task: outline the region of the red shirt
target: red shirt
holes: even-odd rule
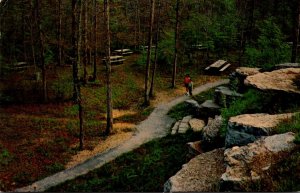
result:
[[[184,84],[189,84],[191,82],[191,78],[189,77],[185,77],[184,80]]]

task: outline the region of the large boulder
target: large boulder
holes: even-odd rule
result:
[[[230,103],[238,98],[242,97],[243,95],[239,93],[235,92],[237,91],[232,90],[227,87],[223,86],[220,86],[215,89],[215,94],[214,99],[215,103],[222,107],[229,107]]]
[[[224,148],[216,149],[212,151],[201,154],[196,157],[192,159],[186,164],[184,164],[182,169],[179,171],[165,183],[164,188],[164,192],[191,192],[189,191],[198,192],[207,192],[218,191],[220,177],[225,171],[225,167],[223,158],[224,152]]]
[[[182,133],[181,134],[188,132],[186,131],[190,129],[189,121],[192,119],[192,116],[187,116],[185,117],[181,120],[181,121],[179,125],[178,132],[178,133]]]
[[[253,142],[262,136],[267,136],[275,133],[274,128],[281,122],[285,120],[290,119],[295,114],[291,113],[285,114],[279,114],[275,115],[263,114],[247,114],[235,116],[230,118],[228,122],[227,131],[225,141],[225,146],[227,147],[238,146],[242,146]]]
[[[208,151],[213,149],[216,148],[223,147],[224,145],[224,140],[220,135],[220,129],[223,123],[222,121],[222,117],[220,116],[214,116],[216,117],[214,119],[210,118],[209,117],[207,125],[203,128],[202,132],[203,136],[202,147],[204,151]]]
[[[253,143],[251,143],[246,146],[239,147],[237,146],[225,150],[224,154],[224,158],[226,165],[226,172],[222,174],[220,186],[220,191],[256,191],[255,187],[259,186],[259,182],[264,180],[265,176],[264,174],[269,172],[271,166],[284,160],[286,156],[296,149],[297,146],[294,144],[295,134],[290,132],[286,133],[261,138]]]
[[[270,91],[279,91],[283,92],[288,93],[300,94],[300,90],[297,87],[293,82],[297,75],[300,75],[300,68],[288,68],[284,69],[281,69],[270,72],[259,73],[251,76],[248,76],[245,80],[245,84],[248,85],[252,86],[261,90]]]
[[[191,128],[194,132],[201,132],[205,125],[205,124],[204,120],[201,120],[196,118],[192,118],[191,120],[190,118],[189,124]]]
[[[260,68],[241,67],[240,67],[236,69],[235,72],[234,72],[229,75],[230,81],[229,85],[230,89],[239,91],[240,92],[246,91],[245,90],[246,88],[244,84],[244,81],[247,76],[256,75],[254,74],[260,73]]]
[[[300,68],[300,63],[281,63],[283,64],[279,64],[275,65],[275,69],[291,68]]]

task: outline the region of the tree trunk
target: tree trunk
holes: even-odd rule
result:
[[[83,79],[83,83],[86,84],[87,82],[87,62],[88,56],[87,35],[88,30],[87,29],[87,0],[83,0],[84,5],[81,6],[84,6],[84,18],[83,33],[82,31],[84,39],[83,45],[84,43],[83,48],[84,46],[83,54],[84,52],[83,61],[84,70]]]
[[[36,23],[34,21],[34,8],[33,1],[30,0],[30,9],[32,10],[31,15],[30,30],[30,40],[31,46],[32,56],[33,64],[35,67],[35,68],[37,67],[36,60],[36,56],[34,44],[34,24],[32,23]]]
[[[179,1],[181,0],[177,0],[176,3],[176,18],[175,35],[175,46],[174,61],[173,65],[172,82],[172,88],[175,88],[176,84],[176,76],[177,66],[178,52],[179,44],[178,40],[179,34]]]
[[[35,4],[36,8],[35,7],[36,15],[36,22],[38,31],[38,35],[40,47],[40,61],[41,65],[42,75],[43,100],[45,102],[47,102],[47,85],[45,61],[45,50],[43,33],[41,25],[41,13],[40,0],[35,0]]]
[[[62,12],[61,10],[62,0],[58,0],[58,59],[57,57],[58,61],[58,65],[61,66],[62,64]]]
[[[146,66],[145,83],[145,89],[144,100],[144,104],[145,106],[149,106],[150,105],[149,92],[148,84],[149,84],[150,66],[151,60],[151,56],[152,38],[152,31],[154,19],[155,4],[155,0],[151,0],[150,20],[150,24],[148,36],[148,44],[147,59]]]
[[[97,78],[97,0],[93,0],[93,13],[94,11],[93,19],[93,23],[94,21],[93,26],[94,37],[93,52],[93,56],[94,54],[93,61],[93,80],[96,80]]]
[[[78,71],[78,67],[80,62],[79,58],[80,52],[79,46],[80,48],[81,44],[79,40],[77,43],[77,37],[76,32],[78,28],[80,25],[80,19],[79,22],[79,26],[76,22],[76,12],[77,0],[72,0],[72,51],[71,55],[73,71],[73,79],[74,89],[73,94],[74,98],[74,102],[78,105],[79,109],[79,124],[80,129],[79,134],[80,145],[79,148],[83,150],[83,141],[84,137],[83,130],[83,109],[81,101],[80,80],[79,82]],[[78,37],[80,41],[80,38],[81,34],[79,28],[78,33],[79,31]]]
[[[293,39],[292,54],[291,61],[292,63],[296,63],[297,61],[297,52],[299,37],[299,31],[300,15],[300,3],[298,0],[297,4],[297,8],[294,9],[296,9],[294,18],[294,22],[293,37]]]
[[[109,0],[104,0],[104,12],[105,18],[106,44],[106,74],[107,94],[107,124],[105,132],[106,136],[107,134],[108,136],[113,128],[113,126],[112,101],[111,81],[111,70],[110,51],[110,27],[109,20],[110,22],[109,12],[110,14],[109,5]]]
[[[156,71],[157,63],[158,48],[158,44],[160,29],[160,17],[161,7],[160,0],[158,0],[158,12],[157,21],[157,25],[156,29],[157,29],[156,35],[156,39],[155,56],[154,63],[152,71],[152,76],[150,90],[150,94],[149,92],[150,97],[154,97],[154,83]]]

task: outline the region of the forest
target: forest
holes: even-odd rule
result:
[[[263,72],[274,70],[276,65],[284,63],[295,63],[299,61],[298,50],[300,19],[300,2],[295,0],[173,0],[16,0],[0,0],[0,172],[0,191],[11,191],[31,184],[75,165],[102,152],[118,146],[132,137],[137,131],[135,126],[147,118],[159,104],[165,104],[171,99],[185,94],[183,79],[186,74],[190,74],[195,87],[227,78],[238,67],[260,68]],[[131,187],[100,189],[85,189],[80,191],[162,191],[162,183],[175,174],[186,161],[186,157],[179,157],[173,170],[160,175],[164,178],[142,189]],[[228,61],[231,65],[224,73],[207,72],[204,68],[221,59]],[[167,142],[183,145],[196,137],[188,133],[187,137],[177,136],[176,140],[167,136]],[[122,169],[121,158],[111,165],[103,167]],[[274,105],[271,113],[289,110]],[[167,156],[176,156],[174,150],[170,149]],[[144,157],[146,151],[144,146],[139,150]],[[208,97],[200,95],[191,97],[199,101],[201,97]],[[186,152],[182,147],[178,147],[177,153]],[[152,142],[155,147],[161,142]],[[79,191],[77,188],[69,191]]]

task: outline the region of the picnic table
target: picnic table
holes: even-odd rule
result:
[[[114,53],[122,55],[128,55],[133,54],[133,51],[129,49],[117,49],[119,50],[114,50]]]
[[[231,66],[231,64],[224,60],[219,60],[217,61],[205,68],[205,70],[209,70],[222,72]]]
[[[122,64],[125,60],[123,56],[117,55],[115,56],[110,56],[110,60],[111,64]],[[103,64],[105,64],[107,59],[106,60],[106,56],[104,59],[102,59]]]

